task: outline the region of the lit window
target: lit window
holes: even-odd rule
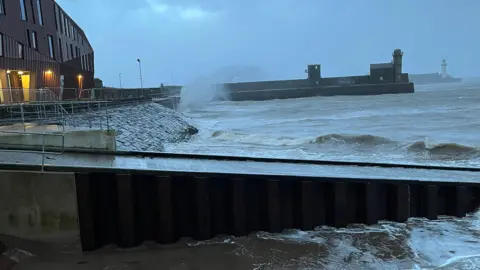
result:
[[[5,14],[5,9],[4,0],[0,0],[0,14]]]
[[[39,24],[43,26],[44,25],[43,22],[42,8],[41,4],[41,0],[37,0],[37,6],[38,18]]]
[[[18,57],[22,59],[24,58],[24,45],[20,43],[18,43]]]
[[[54,46],[53,37],[49,35],[48,36],[49,53],[49,55],[52,59],[53,58],[55,57],[54,50]]]
[[[26,21],[27,19],[26,8],[25,4],[25,0],[20,0],[21,17],[21,19]]]
[[[32,31],[31,34],[31,46],[32,48],[37,50],[38,49],[37,44],[37,33],[34,31]]]

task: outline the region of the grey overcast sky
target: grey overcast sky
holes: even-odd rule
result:
[[[393,49],[398,47],[404,50],[404,73],[439,72],[442,58],[446,58],[449,64],[449,73],[454,76],[480,77],[480,0],[154,0],[56,0],[83,29],[95,49],[96,76],[101,78],[107,85],[118,86],[118,73],[122,73],[124,87],[139,87],[137,57],[142,58],[144,86],[157,86],[161,83],[185,84],[201,75],[211,74],[224,67],[251,66],[265,71],[269,79],[287,79],[302,78],[307,64],[322,64],[322,76],[360,75],[368,73],[370,63],[390,61]]]

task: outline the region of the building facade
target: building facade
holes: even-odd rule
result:
[[[24,101],[33,101],[38,98],[38,89],[47,90],[52,94],[64,98],[76,96],[84,89],[94,88],[94,51],[84,32],[66,13],[54,0],[0,0],[0,103]]]

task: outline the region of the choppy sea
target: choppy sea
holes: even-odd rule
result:
[[[465,166],[480,167],[480,83],[473,81],[459,84],[447,84],[416,86],[416,93],[400,95],[320,97],[284,100],[235,102],[199,102],[182,107],[183,114],[201,131],[192,140],[186,143],[168,145],[166,151],[178,152],[305,159],[339,160]],[[232,252],[245,261],[253,269],[480,269],[480,214],[476,213],[463,219],[445,217],[437,221],[410,219],[407,224],[383,223],[371,227],[355,226],[346,229],[318,228],[314,231],[289,231],[279,234],[259,233],[250,237],[226,241],[218,239],[196,245],[200,249],[210,249],[208,244],[235,246],[224,251]]]

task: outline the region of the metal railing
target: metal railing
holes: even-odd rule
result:
[[[50,88],[30,89],[16,88],[0,89],[2,97],[0,104],[9,104],[32,103],[44,102],[65,101],[83,101],[88,100],[95,99],[92,95],[92,89],[67,88],[53,87],[49,87]]]
[[[0,151],[4,152],[33,153],[37,153],[41,154],[41,167],[43,172],[45,162],[46,154],[53,155],[62,155],[65,151],[65,136],[66,132],[81,129],[92,129],[109,130],[110,127],[107,102],[99,102],[101,101],[71,102],[57,101],[55,102],[33,103],[9,104],[0,108],[0,140],[3,139],[0,143]],[[60,137],[61,141],[58,146],[52,142],[51,137]],[[22,138],[22,136],[41,136],[41,142],[36,138]],[[18,138],[7,138],[10,135]]]
[[[45,162],[45,154],[54,155],[60,155],[64,154],[65,150],[65,132],[60,133],[46,132],[31,132],[21,131],[1,130],[0,128],[0,133],[4,134],[21,135],[39,135],[42,137],[41,150],[35,150],[40,146],[35,144],[29,145],[20,144],[14,145],[16,144],[10,144],[0,143],[0,147],[2,152],[29,153],[41,153],[41,171],[44,172]],[[61,137],[61,143],[57,148],[56,146],[56,151],[52,151],[50,152],[46,151],[46,142],[45,137],[48,136]],[[19,147],[23,148],[25,149],[19,149]],[[0,134],[0,138],[3,136]]]
[[[59,97],[55,90],[50,88],[34,89],[10,88],[8,89],[0,89],[2,95],[2,99],[0,104],[15,104],[26,103],[45,102],[58,101]]]
[[[65,131],[65,127],[77,127],[106,129],[110,129],[108,110],[108,102],[102,101],[90,101],[62,101],[38,103],[31,103],[9,104],[4,106],[0,106],[0,125],[7,129],[5,126],[10,126],[10,129],[18,130],[18,125],[22,125],[25,133],[29,127],[34,126],[56,125],[59,129],[56,131]]]
[[[151,94],[150,97],[152,101],[160,104],[168,108],[170,108],[174,110],[177,110],[178,109],[178,105],[180,101],[180,95],[173,95],[167,96],[160,94]]]
[[[12,88],[0,88],[0,104],[9,105],[14,104],[37,103],[64,101],[85,101],[89,100],[112,101],[137,99],[151,99],[152,97],[161,98],[166,98],[179,95],[180,91],[176,89],[162,88],[134,88],[130,89],[126,88],[98,88],[88,89],[70,88],[50,87],[48,88],[34,89]]]
[[[0,143],[0,151],[15,152],[20,152],[41,153],[42,165],[42,170],[45,163],[45,154],[63,154],[65,150],[65,136],[67,132],[89,129],[110,130],[110,121],[108,113],[108,102],[96,101],[72,101],[68,102],[64,101],[56,101],[54,102],[32,103],[8,104],[0,108],[0,140],[5,136],[13,136],[18,138],[9,138],[4,137]],[[61,137],[61,144],[53,143],[51,137],[57,137]],[[38,138],[21,138],[21,136],[42,136],[41,142]]]

